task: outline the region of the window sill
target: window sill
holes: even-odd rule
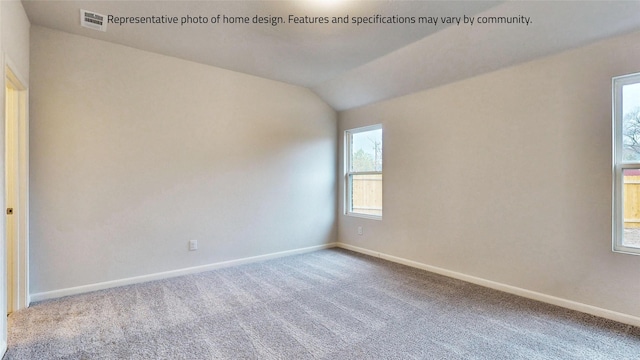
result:
[[[364,219],[377,220],[381,221],[382,220],[382,216],[372,215],[363,214],[355,213],[348,213],[350,212],[343,214],[350,217],[362,218]]]
[[[639,248],[621,246],[619,247],[614,247],[612,252],[616,253],[623,254],[640,256],[640,248]]]

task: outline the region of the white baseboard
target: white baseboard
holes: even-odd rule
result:
[[[338,243],[330,243],[326,244],[274,253],[245,258],[192,267],[169,271],[116,280],[97,283],[45,292],[30,294],[29,300],[33,302],[57,298],[116,287],[169,278],[208,271],[221,268],[250,263],[311,252],[324,249],[336,247]]]
[[[327,244],[233,260],[193,267],[116,280],[28,295],[30,302],[35,302],[121,286],[169,278],[208,271],[226,267],[262,261],[287,256],[306,253],[329,248],[338,247],[420,269],[494,289],[531,299],[555,305],[608,319],[635,326],[640,326],[640,317],[633,316],[545,294],[501,283],[445,269],[402,258],[343,243],[329,243]]]
[[[343,243],[337,243],[338,247],[368,255],[381,258],[386,260],[450,277],[508,293],[574,310],[626,324],[640,327],[640,317],[630,315],[609,310],[553,296],[517,287],[461,273],[429,265],[406,259],[390,255]]]

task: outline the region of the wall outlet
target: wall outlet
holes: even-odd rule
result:
[[[189,243],[189,251],[194,251],[198,249],[198,244],[197,240],[190,240]]]
[[[363,235],[363,228],[362,226],[358,226],[357,229],[357,234],[359,235]]]

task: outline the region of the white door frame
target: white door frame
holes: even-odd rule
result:
[[[5,93],[5,101],[11,97],[14,101],[15,108],[13,122],[7,117],[5,121],[5,208],[14,207],[13,215],[5,215],[5,229],[9,228],[9,216],[13,217],[13,236],[7,237],[5,242],[6,256],[6,265],[9,271],[7,278],[7,312],[9,313],[29,306],[29,252],[28,248],[29,244],[28,208],[29,202],[28,175],[28,118],[28,90],[25,79],[17,71],[11,60],[5,56],[4,71],[4,81],[5,91],[11,91],[11,95]],[[12,179],[7,171],[9,165],[8,156],[13,156],[15,167]],[[14,187],[14,196],[8,196],[9,181],[13,181]],[[10,145],[14,152],[9,151]]]

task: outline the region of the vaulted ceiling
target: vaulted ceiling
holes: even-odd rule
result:
[[[332,1],[325,4],[317,0],[276,1],[52,1],[22,0],[31,23],[67,32],[310,88],[337,110],[344,110],[438,86],[586,44],[600,39],[640,30],[640,1],[517,1],[509,2],[487,1]],[[324,24],[288,23],[290,14],[296,17],[350,17],[402,17],[504,17],[529,18],[529,24],[432,24]],[[208,17],[209,24],[108,24],[106,33],[80,27],[80,8],[106,15],[131,16]],[[284,24],[212,24],[210,19],[218,15],[232,17],[284,17]]]

